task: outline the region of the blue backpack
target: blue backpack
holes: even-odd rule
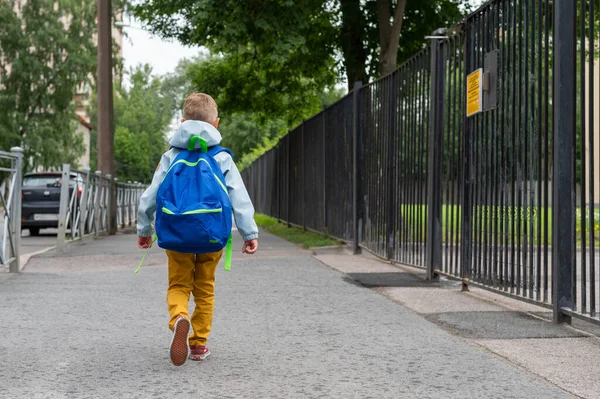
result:
[[[158,190],[156,198],[156,233],[159,247],[182,253],[200,254],[220,251],[227,246],[225,257],[225,268],[229,271],[231,259],[232,208],[224,178],[219,166],[213,157],[222,152],[232,153],[227,149],[219,146],[207,148],[206,141],[195,135],[190,140],[187,150],[181,150],[169,168]],[[200,152],[196,148],[196,143],[200,144]]]

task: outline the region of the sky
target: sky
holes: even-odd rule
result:
[[[123,47],[124,66],[126,70],[139,64],[147,63],[151,65],[155,74],[160,75],[174,71],[175,67],[181,59],[190,58],[198,54],[199,50],[196,48],[191,48],[183,46],[175,41],[167,41],[153,35],[139,28],[140,25],[133,20],[130,27],[124,27],[123,30],[129,36],[124,38]]]

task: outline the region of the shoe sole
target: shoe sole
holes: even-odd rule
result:
[[[189,333],[191,328],[189,320],[186,318],[180,318],[175,322],[174,331],[170,347],[170,359],[175,366],[182,366],[186,361],[189,354],[189,342],[188,344]]]
[[[203,355],[195,355],[191,354],[189,357],[190,360],[195,361],[203,361],[207,359],[211,354],[210,350],[209,352]]]

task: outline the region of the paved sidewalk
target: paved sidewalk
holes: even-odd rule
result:
[[[232,272],[218,271],[215,317],[210,343],[214,356],[204,363],[188,363],[179,369],[171,365],[168,358],[170,334],[165,300],[166,278],[166,257],[158,248],[152,250],[139,275],[133,273],[142,253],[135,248],[135,236],[121,235],[69,246],[69,254],[59,258],[51,252],[31,260],[21,275],[0,275],[0,398],[176,398],[183,397],[228,398],[567,398],[571,396],[547,382],[482,349],[467,343],[382,295],[356,284],[345,275],[330,268],[289,243],[262,233],[260,253],[252,257],[239,254],[237,241]]]

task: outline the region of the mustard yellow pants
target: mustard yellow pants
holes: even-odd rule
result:
[[[189,339],[189,345],[201,345],[205,346],[211,329],[213,316],[214,300],[215,271],[223,251],[212,253],[193,255],[195,254],[185,254],[167,250],[168,262],[168,272],[169,284],[167,294],[167,300],[170,316],[169,329],[173,330],[176,319],[180,315],[188,317],[188,306],[191,292],[195,302],[195,310],[190,320],[192,325],[192,334]]]

